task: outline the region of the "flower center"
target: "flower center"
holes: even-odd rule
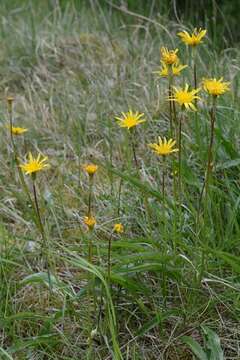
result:
[[[191,94],[187,92],[182,92],[178,94],[177,93],[177,98],[178,100],[181,104],[188,103],[192,102],[193,98],[192,94]]]

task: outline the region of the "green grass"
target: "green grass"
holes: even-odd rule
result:
[[[221,53],[209,36],[198,49],[198,77],[221,76],[231,81],[231,91],[219,98],[215,136],[215,157],[214,182],[210,188],[210,199],[205,217],[200,216],[200,231],[196,232],[196,218],[200,193],[204,179],[209,138],[209,105],[206,94],[201,94],[205,102],[200,102],[198,114],[187,112],[183,125],[183,155],[181,204],[175,201],[173,194],[173,167],[177,168],[177,155],[167,158],[168,171],[165,210],[161,189],[162,163],[146,145],[156,140],[158,135],[169,136],[169,122],[166,79],[157,79],[153,72],[159,64],[159,50],[161,46],[178,46],[182,62],[189,61],[188,53],[175,34],[187,24],[178,25],[160,14],[148,20],[107,6],[101,7],[99,2],[69,2],[60,7],[47,3],[10,1],[1,3],[0,59],[2,104],[1,109],[1,134],[0,175],[1,179],[0,234],[0,357],[4,359],[122,359],[126,360],[179,359],[192,359],[193,355],[183,340],[183,336],[191,337],[205,347],[202,326],[211,329],[219,336],[225,359],[239,358],[239,311],[240,307],[239,286],[240,195],[239,170],[240,166],[239,149],[239,51],[237,47],[225,48]],[[10,140],[5,125],[8,120],[6,94],[14,95],[14,123],[30,129],[24,137],[17,137],[16,142],[21,158],[30,150],[35,154],[40,151],[48,156],[51,168],[39,174],[37,182],[41,213],[48,242],[52,289],[49,293],[48,277],[40,258],[41,237],[35,224],[33,210],[23,190],[12,157]],[[145,113],[146,122],[138,127],[136,135],[137,154],[141,169],[140,174],[135,170],[128,132],[118,126],[114,117],[130,108]],[[88,193],[88,179],[81,166],[91,160],[100,166],[94,179],[93,202],[97,225],[93,233],[88,234],[82,220],[87,213]],[[107,249],[113,226],[117,222],[124,223],[125,234],[113,236],[111,290],[107,282]],[[190,66],[178,80],[179,85],[193,82]],[[87,263],[88,243],[90,235],[94,245],[94,264]],[[89,329],[94,330],[98,324],[97,333],[91,344],[88,340]],[[196,121],[200,123],[196,133]],[[206,261],[202,263],[203,252]]]

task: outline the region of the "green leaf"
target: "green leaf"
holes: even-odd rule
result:
[[[108,284],[106,281],[105,274],[100,267],[95,266],[83,258],[74,253],[73,253],[66,248],[61,246],[69,255],[69,258],[63,258],[73,265],[96,276],[101,282],[105,291],[106,300],[108,305],[107,308],[109,319],[108,324],[112,339],[114,355],[116,360],[121,360],[123,359],[121,351],[118,342],[116,328],[116,318],[115,311],[111,295]]]
[[[218,335],[212,330],[206,326],[201,326],[201,328],[202,328],[207,340],[207,347],[210,351],[210,359],[208,360],[224,360],[224,357],[223,352],[221,348],[220,339]]]
[[[184,343],[190,347],[195,356],[200,360],[209,360],[206,354],[202,348],[198,343],[199,342],[195,341],[192,337],[187,336],[183,336],[181,339]]]
[[[0,356],[1,354],[0,358],[3,360],[7,360],[6,359],[10,360],[14,360],[13,359],[1,346],[0,349]]]
[[[21,267],[22,265],[14,261],[11,261],[11,260],[0,257],[0,264],[1,262],[4,263],[15,266]]]
[[[144,324],[137,332],[135,335],[136,336],[143,336],[156,326],[173,315],[179,314],[179,312],[177,309],[176,311],[172,310],[173,311],[168,311],[164,313],[157,312],[155,316]]]
[[[11,321],[19,320],[36,319],[44,319],[47,317],[42,315],[29,312],[18,312],[18,313],[5,318],[4,317],[4,321]]]
[[[240,258],[231,254],[223,252],[218,251],[214,251],[214,254],[219,256],[221,258],[227,263],[238,273],[240,273]]]
[[[163,200],[162,194],[154,189],[146,183],[144,183],[141,181],[140,181],[138,177],[131,175],[125,173],[117,170],[113,168],[110,164],[105,165],[101,163],[102,168],[103,167],[114,174],[118,176],[127,182],[139,189],[143,193],[147,195],[150,195],[161,201]],[[165,201],[167,200],[166,198]]]
[[[239,155],[236,149],[233,145],[233,142],[226,138],[223,134],[222,130],[216,127],[215,130],[216,137],[224,148],[227,154],[232,158],[237,157]]]
[[[21,340],[16,342],[9,350],[11,353],[15,353],[19,351],[23,350],[27,348],[36,348],[40,346],[40,345],[51,344],[53,347],[53,344],[57,344],[59,342],[58,335],[59,334],[55,334],[47,333],[49,334],[33,337],[29,339],[22,341]]]
[[[234,167],[240,166],[240,159],[238,158],[239,159],[230,160],[225,162],[221,164],[218,164],[216,168],[218,169],[216,170],[222,170]]]
[[[128,289],[130,292],[134,293],[139,292],[143,292],[144,294],[148,294],[150,293],[149,289],[144,286],[143,284],[128,278],[126,275],[122,276],[118,274],[112,272],[111,274],[111,278],[112,282],[120,285],[124,288]]]

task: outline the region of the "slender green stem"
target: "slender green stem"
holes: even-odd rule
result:
[[[45,235],[43,226],[40,212],[39,207],[37,195],[35,181],[34,177],[32,183],[33,187],[33,191],[35,206],[36,211],[39,221],[40,228],[41,234],[43,238],[43,241],[45,241]]]
[[[113,232],[111,232],[111,234],[108,240],[108,261],[107,265],[108,267],[108,280],[109,286],[110,288],[111,276],[111,250],[112,242]]]
[[[172,77],[171,69],[169,66],[169,73],[168,77],[169,83],[168,93],[169,97],[169,110],[170,128],[170,135],[172,138],[173,134],[173,123],[174,107],[173,103],[175,103],[171,100],[172,94],[173,76]]]
[[[136,146],[134,137],[135,133],[134,128],[132,132],[130,129],[130,139],[132,147],[134,161],[136,169],[139,169],[138,158],[137,160],[136,150]]]
[[[93,259],[93,251],[92,236],[92,232],[88,235],[90,235],[88,238],[88,259],[89,263],[91,263],[92,265]]]
[[[178,201],[177,186],[177,178],[175,173],[176,171],[174,165],[173,168],[173,186],[174,204],[174,213],[173,230],[173,244],[174,255],[176,255],[176,249],[177,231],[177,205]]]
[[[118,194],[117,203],[117,217],[119,217],[121,208],[121,194],[123,182],[122,177],[119,182]]]
[[[182,126],[183,114],[183,110],[181,114],[180,113],[178,128],[178,149],[179,147],[178,155],[178,186],[179,200],[181,197],[181,190],[182,184],[181,186],[182,178],[181,180],[182,162]]]
[[[196,60],[194,59],[193,69],[194,73],[194,88],[197,89],[197,69]],[[197,103],[197,99],[195,99],[195,103]]]
[[[92,205],[92,197],[93,181],[93,177],[91,174],[89,177],[89,187],[88,202],[88,210],[87,215],[89,216],[91,215]]]
[[[165,204],[165,184],[166,168],[166,160],[165,156],[163,156],[162,171],[162,191],[163,201]]]
[[[213,97],[212,108],[211,107],[210,118],[210,140],[208,148],[208,157],[207,162],[205,179],[202,188],[199,199],[198,218],[199,216],[202,199],[203,199],[204,191],[205,189],[205,200],[208,196],[208,192],[209,182],[212,170],[213,164],[212,165],[213,157],[213,153],[214,135],[216,116],[216,97]]]
[[[87,290],[88,304],[88,340],[89,346],[87,354],[87,359],[92,360],[93,358],[93,349],[92,345],[93,339],[92,340],[93,320],[92,316],[96,311],[96,300],[94,288],[94,276],[95,275],[90,272],[88,274],[88,286]],[[93,265],[93,243],[92,239],[93,231],[91,229],[88,235],[88,262]]]
[[[177,130],[178,132],[177,127],[177,118],[176,105],[175,101],[172,102],[173,112],[173,119],[175,130],[174,135],[176,139],[177,137]]]
[[[204,212],[203,210],[204,217],[204,221],[205,225],[206,225],[208,217],[208,210],[209,184],[211,179],[213,164],[213,156],[214,136],[216,116],[216,96],[213,96],[212,102],[212,106],[210,116],[210,124],[211,122],[210,131],[210,140],[208,150],[208,156],[206,172],[205,180],[202,189],[200,196],[199,205],[199,209],[202,199],[204,193]],[[201,266],[200,274],[199,276],[199,280],[200,282],[202,278],[204,273],[204,269],[206,268],[207,260],[208,256],[205,250],[206,249],[202,249]],[[208,246],[208,234],[205,234],[204,238],[205,240],[205,245]],[[198,212],[197,224],[198,224],[200,211],[200,210]],[[205,195],[204,192],[204,187],[205,189]]]
[[[211,124],[210,133],[210,141],[208,151],[208,157],[206,174],[205,187],[205,197],[207,200],[208,195],[209,179],[210,181],[213,165],[213,155],[214,135],[215,128],[216,114],[216,98],[217,97],[213,96],[213,100],[210,119]]]
[[[193,74],[194,84],[194,86],[195,90],[196,89],[198,88],[197,73],[197,61],[196,59],[197,55],[197,51],[194,47],[192,50]],[[195,117],[194,122],[195,128],[196,142],[199,147],[200,145],[200,129],[199,125],[198,112],[196,111],[194,115]],[[198,101],[199,100],[195,99],[195,107],[197,107]]]
[[[197,89],[197,63],[196,58],[197,52],[196,54],[196,50],[193,46],[192,50],[192,54],[193,70],[194,88]],[[195,99],[195,104],[197,104],[197,99]]]
[[[14,142],[12,130],[13,122],[13,100],[8,100],[8,107],[9,121],[9,125],[10,137],[13,150],[13,152],[15,147]]]
[[[39,226],[40,231],[42,239],[42,243],[41,245],[42,249],[41,250],[43,258],[45,262],[45,267],[46,265],[47,270],[49,285],[50,293],[52,289],[52,288],[49,263],[47,245],[47,241],[45,232],[41,216],[39,205],[36,188],[35,182],[36,178],[36,174],[33,173],[32,178],[32,184],[34,200],[35,205],[34,209],[35,209],[38,220]]]

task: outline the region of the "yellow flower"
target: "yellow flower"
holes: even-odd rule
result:
[[[119,233],[119,234],[124,232],[124,228],[122,224],[120,223],[116,223],[115,225],[114,223],[113,231],[117,233]]]
[[[186,68],[189,65],[181,65],[178,60],[177,62],[170,67],[166,65],[163,61],[161,61],[162,65],[159,71],[154,71],[154,73],[155,73],[162,77],[168,77],[168,75],[172,74],[174,76],[179,76],[182,70]]]
[[[225,92],[230,90],[229,87],[230,83],[228,82],[223,82],[223,78],[221,78],[218,80],[215,78],[211,79],[203,79],[203,87],[205,91],[214,96],[218,96],[224,94]]]
[[[144,113],[140,113],[138,112],[134,113],[132,110],[128,110],[130,111],[126,113],[122,112],[122,118],[118,117],[114,117],[119,121],[119,126],[122,127],[130,129],[130,128],[134,127],[139,124],[144,122],[147,120],[141,119],[144,115]]]
[[[180,75],[181,71],[187,67],[189,66],[187,65],[183,65],[179,64],[179,61],[177,61],[177,63],[172,65],[172,72],[174,76],[176,76]]]
[[[200,28],[199,27],[199,31],[196,27],[192,33],[193,34],[190,34],[186,31],[179,32],[178,34],[177,34],[185,44],[191,46],[195,46],[202,42],[202,38],[206,35],[207,31],[208,30],[203,30]]]
[[[177,55],[178,49],[173,50],[169,50],[165,47],[162,47],[160,50],[162,58],[162,60],[166,65],[170,65],[174,64],[178,61],[178,57]]]
[[[162,60],[161,63],[162,64],[159,70],[152,72],[155,73],[161,77],[168,77],[169,72],[168,67]]]
[[[46,162],[48,158],[43,156],[41,160],[41,154],[38,154],[37,158],[33,158],[32,154],[30,152],[29,154],[29,159],[26,163],[22,164],[19,165],[24,172],[28,175],[29,174],[34,174],[37,172],[49,167],[50,165],[47,163]]]
[[[186,84],[184,90],[183,88],[179,88],[173,87],[174,91],[173,96],[169,97],[169,101],[170,100],[177,102],[179,105],[184,106],[185,106],[186,109],[191,109],[195,111],[197,110],[194,104],[193,103],[194,100],[199,99],[200,99],[200,97],[196,95],[201,89],[200,88],[189,91],[189,89],[188,91],[189,85]]]
[[[84,219],[84,223],[88,228],[89,230],[93,230],[94,226],[95,228],[96,223],[96,219],[91,215],[87,216],[85,216]]]
[[[83,169],[87,172],[89,176],[93,176],[96,172],[98,170],[98,166],[94,164],[85,164],[87,165],[83,165]]]
[[[11,129],[12,134],[15,135],[20,135],[28,131],[28,129],[20,127],[16,127],[12,126]],[[9,128],[11,127],[7,125],[8,129]]]
[[[174,147],[176,143],[176,141],[172,139],[167,140],[164,136],[163,140],[159,135],[158,139],[158,143],[154,143],[148,144],[149,147],[153,149],[153,150],[157,155],[164,156],[168,155],[175,152],[178,152],[178,149]]]

